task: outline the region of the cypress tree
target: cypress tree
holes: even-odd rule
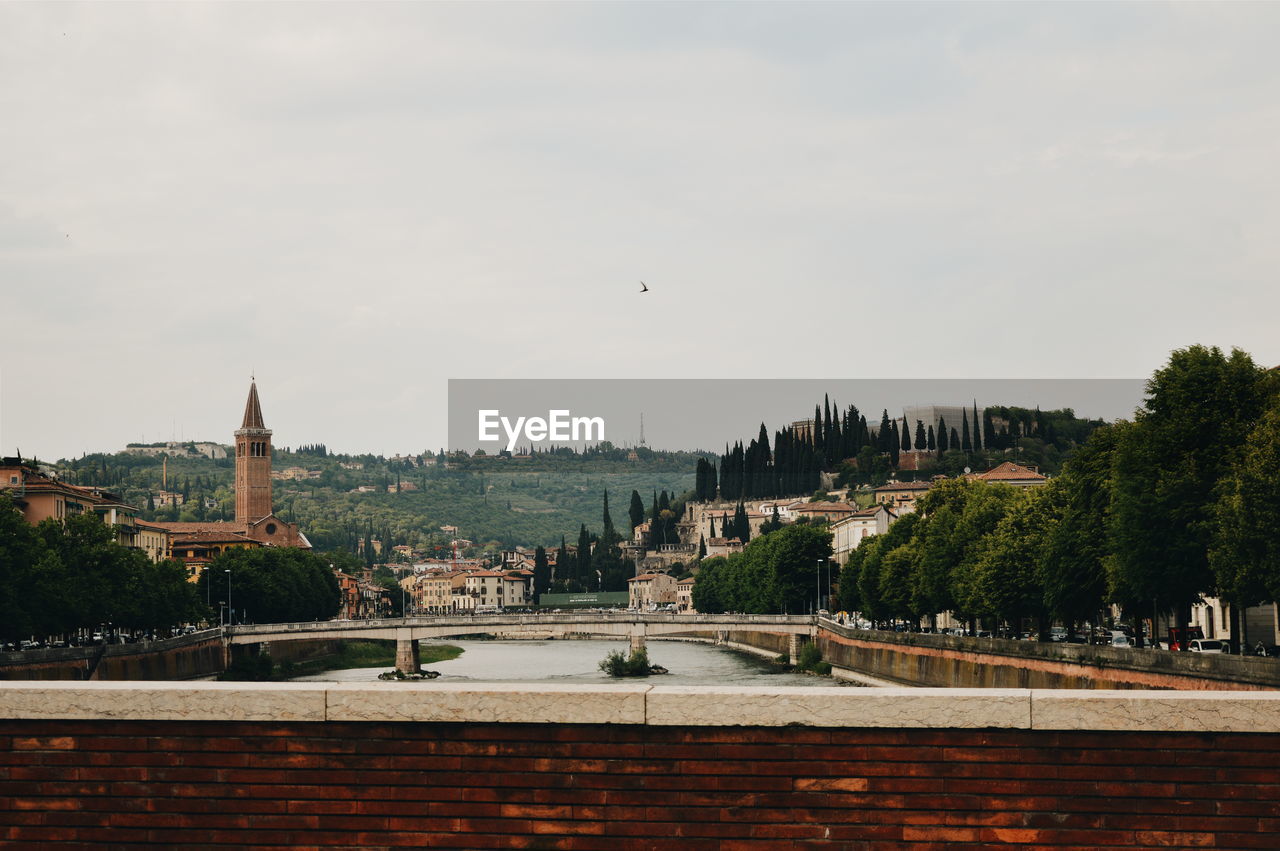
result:
[[[603,510],[602,515],[603,531],[603,535],[612,537],[615,533],[613,522],[611,518],[609,507],[607,488],[603,493]]]
[[[581,524],[578,540],[578,549],[573,578],[577,580],[581,587],[587,588],[588,574],[591,558],[591,545],[590,536],[584,524]]]
[[[956,449],[960,447],[960,437],[956,429],[953,426],[950,430],[949,446],[953,449]]]
[[[877,435],[877,445],[880,452],[887,453],[891,451],[894,440],[891,423],[887,413],[887,408],[882,411],[882,420]]]
[[[962,413],[961,449],[967,453],[972,452],[972,444],[970,434],[967,411]]]
[[[982,432],[982,422],[979,417],[975,399],[973,403],[973,430],[974,428],[973,439],[974,451],[978,452],[982,450],[984,444]]]
[[[533,597],[536,604],[540,596],[548,591],[551,583],[551,572],[545,548],[539,545],[535,550],[533,577]]]
[[[733,524],[734,530],[733,537],[736,537],[745,544],[750,539],[750,523],[743,503],[739,502],[735,512]]]
[[[901,450],[905,452],[910,451],[912,447],[911,438],[911,430],[909,424],[905,415],[904,415],[900,432],[900,440]]]
[[[562,582],[567,578],[566,574],[570,571],[569,564],[569,560],[565,536],[562,533],[562,540],[557,555],[556,564],[554,572],[556,580]]]
[[[629,520],[632,533],[634,533],[635,527],[641,524],[644,519],[644,508],[642,499],[638,493],[638,491],[633,489],[630,502],[629,513]],[[701,462],[706,464],[705,459]]]
[[[914,447],[917,450],[924,450],[929,447],[929,441],[922,421],[918,419],[916,425]]]
[[[930,451],[935,451],[938,447],[934,428],[931,424],[927,429],[926,448]]]

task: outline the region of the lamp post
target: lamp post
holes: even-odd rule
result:
[[[817,599],[814,611],[815,619],[821,607],[821,570],[823,559],[819,558],[817,560],[815,580],[817,593]]]
[[[234,625],[234,610],[232,604],[232,596],[231,573],[231,569],[223,569],[227,577],[227,598],[228,617],[231,624]]]

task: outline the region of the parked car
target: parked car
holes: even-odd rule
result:
[[[1213,653],[1221,654],[1229,652],[1227,645],[1223,641],[1212,639],[1192,639],[1189,648],[1190,652]]]
[[[1136,648],[1136,642],[1125,634],[1114,634],[1111,639],[1110,646],[1118,648]]]

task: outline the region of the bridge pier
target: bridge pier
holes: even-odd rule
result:
[[[395,668],[403,674],[416,674],[420,672],[420,649],[418,640],[397,638]]]
[[[788,636],[788,650],[789,664],[793,665],[797,663],[801,644],[801,635],[793,633]]]
[[[644,623],[638,623],[631,626],[629,637],[629,647],[631,654],[646,647],[646,632]]]

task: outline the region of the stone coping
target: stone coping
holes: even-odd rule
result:
[[[9,681],[0,683],[0,719],[251,721],[324,721],[601,724],[640,724],[658,726],[794,726],[856,728],[930,728],[1203,732],[1280,732],[1280,692],[796,687],[787,689],[632,685],[554,685],[515,683],[386,683],[71,682]]]

